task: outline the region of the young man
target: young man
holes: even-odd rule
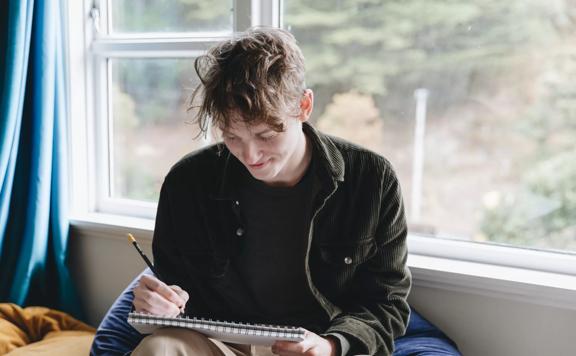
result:
[[[290,33],[277,29],[257,29],[218,45],[196,61],[196,68],[202,84],[195,94],[198,124],[205,131],[213,127],[221,131],[223,142],[190,154],[178,162],[166,176],[160,195],[153,244],[154,261],[162,281],[150,275],[143,275],[134,291],[134,308],[138,311],[161,315],[176,315],[182,311],[189,315],[219,319],[303,326],[309,331],[303,342],[275,342],[271,352],[280,355],[338,355],[350,354],[391,355],[395,338],[404,333],[409,315],[406,299],[410,286],[410,275],[406,265],[406,225],[399,183],[388,161],[376,154],[340,139],[324,135],[307,123],[313,108],[313,92],[305,87],[303,56]],[[131,355],[178,354],[234,355],[251,353],[249,347],[218,342],[189,330],[161,329],[140,342]]]

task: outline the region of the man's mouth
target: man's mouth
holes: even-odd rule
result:
[[[263,161],[265,162],[261,162],[256,164],[249,164],[248,166],[251,168],[256,169],[261,168],[269,161]]]

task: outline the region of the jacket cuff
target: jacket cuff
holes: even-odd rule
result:
[[[322,336],[332,336],[336,338],[339,342],[340,348],[340,356],[346,356],[350,349],[350,343],[346,338],[345,336],[339,333],[333,332],[335,333],[328,333],[320,335]]]
[[[332,321],[332,325],[324,333],[329,334],[337,333],[343,335],[348,341],[350,345],[349,352],[353,354],[372,355],[378,354],[387,355],[391,355],[393,350],[393,345],[394,341],[391,334],[368,325],[367,323],[359,320],[357,318],[345,315],[341,315]]]

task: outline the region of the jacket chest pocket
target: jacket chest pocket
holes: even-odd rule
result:
[[[360,267],[371,259],[377,252],[377,246],[373,239],[367,239],[348,243],[328,244],[318,245],[316,249],[317,253],[311,260],[311,271],[314,282],[320,291],[329,298],[335,301],[343,294],[355,277]]]
[[[333,266],[337,267],[350,268],[355,267],[367,261],[377,253],[377,247],[373,239],[365,239],[367,240],[356,241],[349,243],[328,244],[319,246],[320,256],[322,260]]]

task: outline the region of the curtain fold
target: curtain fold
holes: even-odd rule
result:
[[[6,42],[1,88],[1,113],[0,180],[2,184],[0,196],[0,300],[23,305],[42,305],[59,309],[80,317],[80,307],[66,263],[69,227],[67,217],[66,103],[64,73],[63,21],[59,1],[39,0],[10,0],[1,5],[7,14],[3,42]]]

